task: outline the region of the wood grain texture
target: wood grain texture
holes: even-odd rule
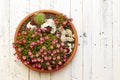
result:
[[[12,80],[65,80],[116,80],[120,80],[120,62],[119,64],[120,58],[120,27],[120,4],[119,6],[120,1],[118,0],[0,0],[0,11],[1,9],[0,16],[0,80]],[[77,53],[71,63],[64,68],[59,71],[52,73],[40,73],[30,70],[26,67],[18,60],[17,61],[16,56],[13,55],[15,51],[12,47],[12,43],[14,38],[14,34],[18,24],[24,17],[30,13],[42,9],[50,9],[55,10],[61,12],[65,14],[69,17],[73,18],[73,24],[74,24],[78,34],[78,40],[79,40]]]
[[[120,8],[119,10],[120,6],[119,4],[120,2],[119,0],[115,0],[113,3],[113,80],[120,80]]]
[[[28,8],[29,6],[28,7],[29,4],[27,0],[26,1],[22,0],[14,1],[16,0],[10,0],[10,47],[9,45],[10,49],[10,53],[8,53],[10,56],[10,61],[9,59],[10,65],[10,80],[29,80],[28,73],[29,73],[29,69],[23,65],[20,61],[16,59],[16,56],[14,56],[15,51],[14,50],[12,47],[12,45],[14,38],[15,31],[20,21],[28,14],[29,10]],[[22,7],[21,5],[22,3]]]

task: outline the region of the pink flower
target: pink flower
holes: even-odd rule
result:
[[[31,63],[29,62],[31,61],[27,61],[27,64]]]
[[[54,41],[52,41],[53,46],[56,42]]]
[[[42,53],[45,55],[48,53],[46,52]]]
[[[51,54],[51,50],[48,50],[48,53]]]
[[[43,39],[41,36],[40,41],[44,41],[44,37]]]
[[[26,35],[27,33],[25,30],[24,34]]]
[[[36,56],[37,57],[40,55],[37,53]]]
[[[18,36],[22,35],[20,34],[22,33],[18,32]]]
[[[61,26],[57,29],[62,30],[63,30],[63,26]]]
[[[60,44],[56,44],[57,48],[60,48]]]
[[[64,43],[62,41],[61,46],[64,46]]]
[[[52,52],[51,56],[55,55],[53,54]]]
[[[33,55],[30,55],[30,58],[33,58]]]
[[[31,66],[35,68],[37,66],[34,64]]]
[[[23,60],[26,60],[26,56],[22,56]]]
[[[66,57],[68,56],[64,55],[64,59],[68,58]]]
[[[53,57],[49,56],[49,60],[53,59],[51,58]]]
[[[66,14],[65,16],[64,14],[64,18],[67,18]]]
[[[53,54],[56,54],[56,50],[53,50]]]
[[[47,36],[45,36],[45,40],[48,40],[50,38]]]
[[[35,37],[35,34],[32,34],[32,37]]]
[[[56,20],[55,23],[58,24],[59,24],[59,21]]]
[[[20,48],[18,48],[18,51],[21,52],[23,50]]]
[[[64,20],[63,25],[66,25],[67,23],[67,21],[65,21]]]
[[[36,31],[36,30],[39,28],[35,27],[32,29]]]
[[[56,57],[53,57],[53,60],[56,60]]]
[[[43,58],[46,60],[48,60],[48,57],[46,56]]]
[[[44,62],[43,58],[42,60],[41,58],[41,62]]]
[[[43,49],[40,49],[41,54],[43,51]]]
[[[39,58],[37,58],[37,61],[40,62],[42,60]]]
[[[69,48],[64,48],[64,52],[67,53],[69,53],[70,49],[69,51]]]
[[[62,62],[60,61],[57,63],[60,65],[62,65]]]
[[[41,68],[41,65],[39,63],[38,68]]]
[[[55,64],[55,61],[52,61],[52,64]]]
[[[41,32],[41,28],[39,28],[38,31]]]
[[[50,65],[50,63],[48,62],[46,62],[46,65]]]
[[[60,38],[60,34],[56,34],[56,37],[59,38]]]
[[[35,31],[34,34],[37,35],[39,33]]]
[[[16,48],[16,45],[14,43],[12,44],[13,48]]]
[[[44,57],[44,54],[42,54],[42,57]]]
[[[28,52],[28,55],[32,55],[32,52]]]
[[[42,46],[42,49],[45,50],[47,48],[44,46]]]
[[[37,34],[42,37],[42,34],[41,33]]]
[[[50,66],[48,66],[48,70],[52,70],[52,67]]]
[[[50,48],[51,49],[55,48],[51,45]]]
[[[66,59],[64,59],[64,62],[66,62]]]
[[[36,63],[35,65],[37,68],[39,64]]]
[[[61,46],[60,50],[63,51],[63,48]]]
[[[40,41],[40,44],[43,44],[43,41]]]
[[[38,41],[37,39],[37,44],[40,43],[39,39]]]
[[[61,51],[58,49],[56,49],[56,52],[59,53]]]
[[[58,61],[60,58],[60,56],[57,56]]]

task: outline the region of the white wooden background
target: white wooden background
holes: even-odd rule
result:
[[[0,0],[0,80],[120,80],[120,0]],[[12,44],[14,36],[15,31],[19,23],[25,16],[34,11],[40,10],[42,9],[50,9],[58,11],[68,15],[68,16],[73,18],[73,22],[77,30],[79,42],[78,47],[77,53],[71,63],[63,69],[59,71],[52,73],[40,73],[30,70],[23,65],[20,61],[18,61],[14,55],[14,49],[12,48]]]

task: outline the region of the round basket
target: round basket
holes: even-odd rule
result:
[[[76,30],[74,26],[71,21],[69,21],[70,25],[71,28],[74,35],[74,48],[72,49],[72,53],[71,54],[65,63],[60,66],[58,70],[59,70],[66,66],[73,58],[76,53],[77,48],[78,44],[78,38]],[[59,14],[61,13],[51,10],[40,10],[35,12],[34,12],[28,15],[21,21],[16,30],[14,38],[14,43],[16,43],[18,35],[17,35],[19,31],[23,25],[30,17],[34,15],[34,13],[38,12],[36,13],[40,12],[45,13],[56,14],[54,15]],[[33,70],[39,72],[51,72],[58,71],[56,69],[48,70],[43,70],[36,68],[35,68],[28,64],[24,64],[24,65]],[[16,48],[16,53],[18,57],[19,57],[23,64],[23,60],[19,54],[20,54]]]

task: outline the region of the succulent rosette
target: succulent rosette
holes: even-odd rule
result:
[[[16,51],[19,56],[18,57],[22,59],[22,60],[25,65],[29,65],[34,68],[40,69],[41,71],[44,70],[50,71],[54,69],[57,70],[67,61],[72,54],[72,50],[74,47],[75,40],[73,31],[72,30],[69,23],[72,19],[69,19],[66,15],[60,14],[48,14],[39,12],[40,13],[36,12],[38,13],[35,13],[25,21],[17,33],[17,37],[15,42],[13,43],[13,47],[14,47]],[[51,15],[53,16],[51,17],[50,15]]]

